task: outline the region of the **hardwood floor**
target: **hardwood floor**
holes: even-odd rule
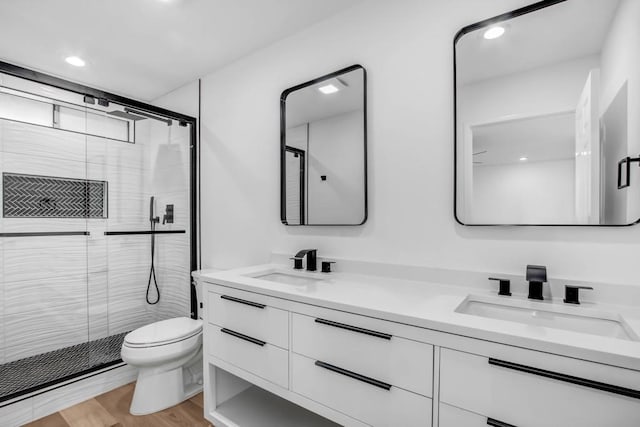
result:
[[[201,393],[180,404],[157,413],[143,416],[134,416],[129,413],[129,409],[134,389],[134,382],[81,403],[28,424],[25,426],[32,427],[192,427],[213,427],[203,418],[203,397]]]

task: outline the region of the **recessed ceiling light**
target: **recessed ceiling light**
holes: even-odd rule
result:
[[[70,56],[64,59],[69,64],[78,67],[84,67],[87,63],[82,59],[76,56]]]
[[[526,161],[529,159],[526,157],[520,157],[519,160],[522,161]]]
[[[484,34],[484,38],[489,40],[498,38],[502,36],[505,32],[505,31],[504,27],[499,26],[495,26],[486,30]]]
[[[324,94],[328,94],[335,93],[339,91],[339,88],[332,84],[328,84],[318,88],[318,90]]]

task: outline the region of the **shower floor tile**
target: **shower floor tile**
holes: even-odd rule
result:
[[[121,362],[120,350],[126,333],[123,333],[22,359],[0,365],[0,402],[73,378],[93,370]]]

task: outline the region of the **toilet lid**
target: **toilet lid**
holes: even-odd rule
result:
[[[198,320],[185,317],[179,317],[156,322],[139,328],[129,333],[125,337],[125,343],[135,346],[149,346],[167,344],[185,339],[198,334],[202,331],[202,320]]]

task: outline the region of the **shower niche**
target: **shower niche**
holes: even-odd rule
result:
[[[195,119],[183,115],[16,67],[0,62],[0,203],[2,210],[0,220],[0,328],[0,406],[61,382],[122,364],[120,350],[125,333],[144,325],[167,318],[191,315],[190,271],[195,269],[193,215],[194,209]],[[148,304],[145,299],[151,264],[151,241],[149,219],[149,200],[153,196],[158,206],[173,205],[173,222],[155,224],[154,268],[161,296],[158,304]]]
[[[3,200],[3,216],[15,218],[25,217],[29,218],[48,217],[71,218],[107,218],[107,182],[47,176],[26,175],[4,172],[2,176]]]

